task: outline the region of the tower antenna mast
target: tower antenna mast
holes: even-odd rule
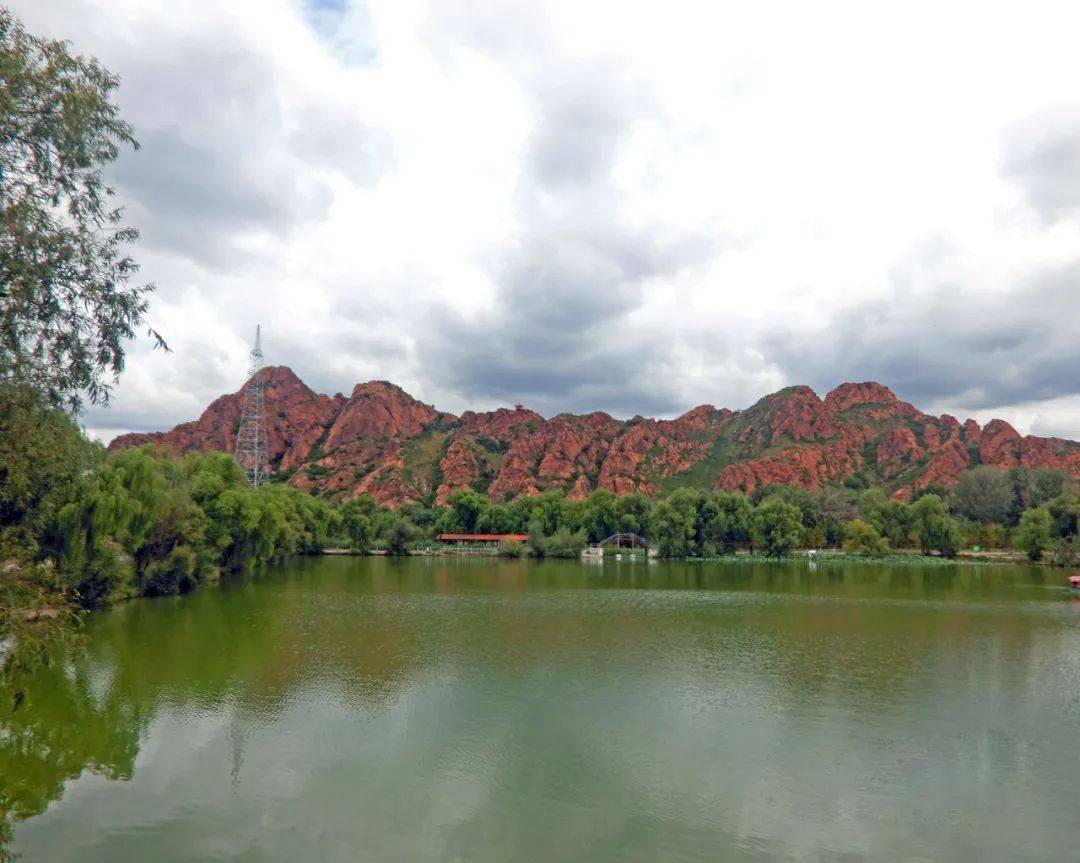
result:
[[[249,376],[241,394],[241,417],[236,440],[235,459],[244,470],[252,487],[257,488],[267,480],[267,443],[265,423],[265,382],[263,372],[263,355],[261,347],[261,326],[257,326],[255,343],[249,355]]]

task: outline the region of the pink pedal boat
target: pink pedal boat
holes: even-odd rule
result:
[[[1068,576],[1067,580],[1070,592],[1075,595],[1080,595],[1080,573],[1074,574]]]

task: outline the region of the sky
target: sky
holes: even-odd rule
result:
[[[214,397],[241,387],[255,324],[262,324],[267,363],[288,365],[316,391],[348,393],[356,382],[386,378],[443,410],[486,409],[521,402],[547,415],[603,409],[616,416],[674,416],[701,402],[738,409],[783,386],[806,383],[822,394],[843,381],[878,380],[925,411],[1011,421],[1021,432],[1080,438],[1080,88],[1080,8],[1075,3],[855,2],[480,2],[396,0],[6,0],[33,33],[67,39],[122,78],[116,98],[142,146],[111,165],[109,179],[142,237],[133,254],[156,289],[148,317],[173,350],[154,350],[148,337],[133,342],[111,406],[86,411],[86,430],[104,441],[122,431],[163,429],[196,417]]]

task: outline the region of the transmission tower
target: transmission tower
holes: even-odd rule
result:
[[[257,325],[255,343],[249,355],[250,361],[249,377],[241,393],[241,418],[236,440],[235,459],[245,471],[252,486],[257,488],[267,479],[267,443],[264,417],[265,383],[263,372],[263,356],[261,348],[261,327]]]

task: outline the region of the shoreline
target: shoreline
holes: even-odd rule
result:
[[[1040,560],[1031,561],[1023,552],[1000,550],[974,552],[962,551],[952,558],[935,555],[925,555],[916,549],[901,549],[878,555],[860,554],[837,549],[800,549],[779,558],[747,551],[703,557],[651,558],[655,560],[678,562],[783,562],[797,560],[812,562],[845,562],[871,564],[932,565],[1000,565],[1037,566],[1049,569],[1069,569]],[[410,550],[404,557],[470,557],[518,559],[502,555],[496,550],[447,547],[440,549],[426,549]],[[375,549],[362,552],[334,546],[307,556],[391,556],[385,549]],[[624,558],[644,558],[644,556],[623,552]],[[603,559],[614,557],[609,553]]]

